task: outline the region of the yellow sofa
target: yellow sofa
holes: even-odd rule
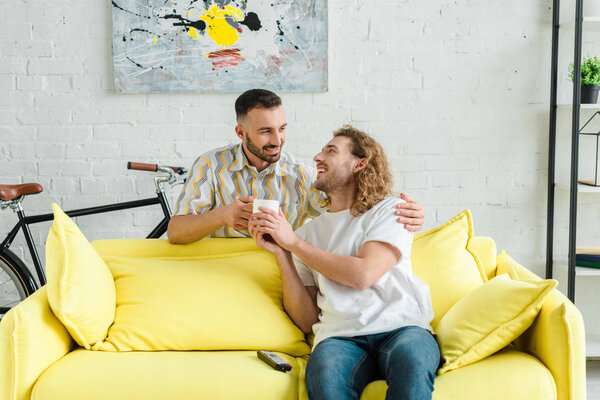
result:
[[[234,277],[231,270],[220,273],[219,266],[202,275],[203,283],[194,283],[183,298],[200,299],[205,295],[215,299],[215,304],[194,305],[192,315],[178,315],[190,311],[190,303],[181,301],[181,281],[163,281],[169,297],[176,297],[181,304],[174,308],[157,292],[161,304],[153,305],[160,318],[148,329],[163,330],[164,336],[118,330],[127,318],[126,307],[138,307],[144,299],[124,300],[126,283],[132,276],[129,263],[136,259],[158,274],[163,263],[172,276],[182,262],[201,262],[207,258],[219,259],[221,252],[235,247],[236,256],[261,253],[250,239],[205,239],[195,244],[183,246],[170,245],[166,240],[105,240],[92,243],[96,250],[111,267],[117,287],[117,314],[107,338],[90,351],[78,346],[49,305],[46,286],[38,291],[9,312],[0,323],[0,400],[187,399],[305,399],[304,372],[310,348],[292,327],[279,324],[281,301],[277,268],[272,264],[244,266],[264,275],[247,274],[230,285],[227,280]],[[433,398],[437,400],[450,399],[538,399],[583,400],[585,396],[585,358],[583,324],[580,313],[569,300],[555,289],[544,300],[539,314],[529,329],[511,344],[500,351],[475,363],[450,371],[436,378]],[[472,237],[468,242],[489,279],[502,272],[498,270],[495,242],[490,238]],[[228,314],[236,313],[225,304],[230,298],[243,298],[239,287],[269,292],[261,304],[249,299],[243,315],[235,314],[231,321]],[[293,365],[292,372],[282,373],[270,368],[256,357],[257,347],[275,350]],[[386,387],[383,380],[367,385],[361,399],[384,399]],[[515,264],[514,269],[521,279],[540,280],[525,268]],[[180,335],[193,342],[196,336],[203,336],[198,343],[169,342],[169,335]],[[174,326],[185,326],[190,319],[202,322],[180,332],[169,330]],[[417,249],[413,246],[413,258],[427,256],[426,249]],[[272,331],[285,332],[286,338],[271,337]],[[274,309],[262,313],[257,303]],[[243,327],[236,322],[243,318]],[[164,307],[171,307],[166,315]],[[167,348],[187,349],[174,351]]]

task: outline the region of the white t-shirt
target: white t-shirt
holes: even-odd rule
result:
[[[317,303],[320,309],[319,321],[313,327],[315,334],[314,346],[328,337],[339,336],[349,337],[387,332],[406,326],[418,326],[431,331],[430,323],[433,317],[429,287],[412,273],[410,257],[413,234],[405,229],[403,224],[397,222],[394,214],[396,205],[400,200],[395,197],[388,197],[359,217],[353,217],[348,210],[333,213],[327,212],[299,228],[296,232],[299,237],[317,247],[334,254],[346,256],[356,256],[360,248],[365,242],[374,241],[389,243],[401,252],[401,257],[397,264],[374,284],[365,290],[361,291],[329,279],[307,265],[294,255],[297,270],[305,286],[316,286],[319,290],[317,297]]]

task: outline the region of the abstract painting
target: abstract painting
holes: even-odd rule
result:
[[[116,92],[126,93],[173,92],[238,92],[257,87],[280,91],[327,91],[328,58],[327,0],[112,0],[113,24],[114,85]]]

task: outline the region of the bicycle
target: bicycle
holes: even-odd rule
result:
[[[33,293],[46,283],[46,276],[43,268],[30,230],[28,225],[53,220],[53,213],[30,216],[26,216],[22,204],[24,196],[37,194],[43,191],[43,187],[37,183],[27,183],[15,185],[0,185],[0,210],[11,209],[18,215],[18,221],[0,245],[0,319],[8,310]],[[171,215],[171,210],[164,189],[165,184],[172,186],[184,183],[183,175],[187,174],[187,169],[180,167],[173,167],[154,164],[127,162],[127,169],[153,172],[157,173],[155,177],[156,196],[148,198],[67,211],[64,212],[71,217],[76,217],[122,210],[160,204],[164,217],[145,238],[160,238],[166,231]],[[25,262],[9,249],[16,236],[22,229],[37,277],[37,282]]]

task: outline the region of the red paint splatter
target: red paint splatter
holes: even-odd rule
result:
[[[242,33],[242,30],[239,26],[237,29],[238,32]]]
[[[207,57],[215,60],[211,63],[213,64],[213,70],[221,69],[237,65],[240,61],[241,62],[246,60],[241,55],[241,50],[236,48],[237,49],[228,49],[220,50],[208,53]]]

